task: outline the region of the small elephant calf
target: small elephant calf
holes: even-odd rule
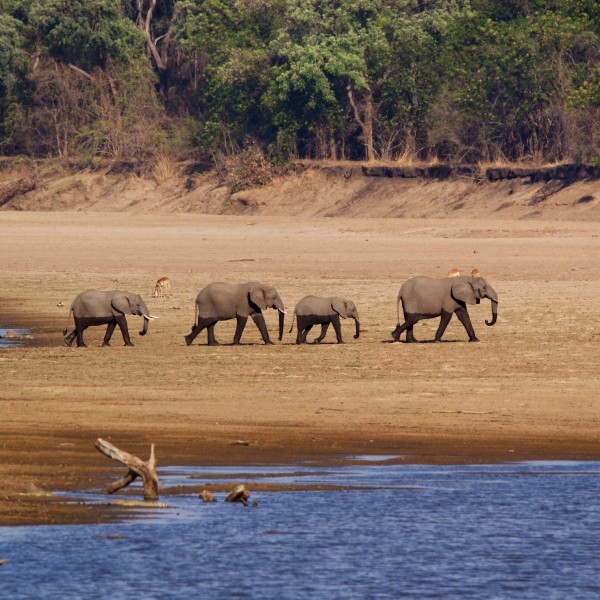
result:
[[[327,297],[307,296],[299,301],[294,311],[294,317],[297,317],[297,344],[306,343],[306,335],[316,323],[321,325],[321,334],[312,343],[319,343],[324,339],[330,323],[332,324],[336,333],[338,345],[343,342],[340,325],[340,318],[354,318],[356,327],[355,339],[359,338],[360,324],[357,309],[353,302],[339,297]],[[291,334],[294,325],[292,320]]]

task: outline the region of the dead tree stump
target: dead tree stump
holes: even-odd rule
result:
[[[122,463],[129,469],[127,475],[110,485],[107,489],[107,493],[111,494],[127,486],[134,481],[137,477],[141,477],[143,481],[144,495],[144,500],[155,500],[159,498],[158,483],[158,477],[156,469],[156,463],[154,451],[154,444],[151,445],[150,457],[147,463],[134,456],[119,449],[105,440],[98,438],[94,446],[102,453],[110,458]]]

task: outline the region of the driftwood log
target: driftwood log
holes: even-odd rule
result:
[[[199,495],[199,497],[204,503],[216,502],[216,499],[214,495],[211,491],[207,490],[202,490]]]
[[[143,481],[144,495],[144,500],[155,500],[159,498],[159,494],[158,477],[156,469],[156,461],[154,451],[154,444],[151,445],[150,457],[147,462],[142,461],[141,459],[119,449],[105,440],[98,438],[94,446],[103,454],[123,464],[129,469],[127,475],[110,485],[107,489],[107,493],[111,494],[127,486],[134,481],[137,477],[141,477]]]
[[[250,496],[250,494],[246,489],[244,485],[239,485],[226,497],[225,502],[239,502],[246,506],[247,506],[247,501]]]

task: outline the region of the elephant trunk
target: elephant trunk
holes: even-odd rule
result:
[[[498,301],[493,299],[491,299],[492,316],[492,320],[491,321],[487,321],[487,319],[485,322],[487,326],[492,326],[496,323],[497,319],[497,311]]]
[[[284,327],[285,312],[281,310],[279,310],[279,336],[278,338],[280,342],[282,340]]]
[[[143,328],[139,333],[140,336],[142,336],[146,335],[147,331],[148,331],[149,319],[145,314],[143,317],[144,321],[143,322]]]
[[[356,320],[355,318],[355,326],[356,330],[355,332],[354,339],[358,339],[359,338],[360,330],[360,323],[357,318]]]

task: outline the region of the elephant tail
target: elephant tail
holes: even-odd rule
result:
[[[399,310],[400,303],[402,299],[401,296],[401,294],[399,292],[397,299],[397,324],[400,325],[400,321]]]
[[[68,327],[70,318],[73,311],[73,307],[71,306],[69,310],[65,327],[65,328],[62,334],[66,336],[68,332]]]
[[[296,309],[294,309],[294,314],[293,312],[291,327],[289,331],[290,334],[293,330],[295,317],[296,317]]]

